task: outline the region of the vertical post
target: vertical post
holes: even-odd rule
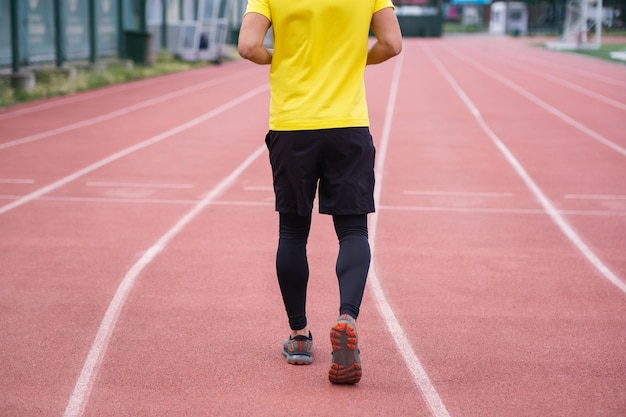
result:
[[[162,11],[161,34],[161,48],[165,50],[167,50],[167,21],[168,9],[167,11],[168,4],[168,0],[162,0]]]
[[[583,0],[581,3],[581,11],[582,9],[581,21],[579,25],[577,37],[577,47],[580,47],[582,43],[587,43],[587,24],[588,14],[589,0]]]
[[[506,0],[505,3],[505,13],[504,11],[505,19],[504,34],[506,35],[508,34],[509,26],[509,0]]]
[[[147,30],[146,17],[146,4],[147,0],[138,0],[139,12],[139,31],[142,32],[146,32]]]
[[[96,0],[89,0],[88,8],[89,20],[89,30],[90,52],[90,62],[95,63],[97,59],[97,19]]]
[[[117,26],[118,30],[118,56],[121,58],[126,58],[126,50],[125,43],[126,39],[125,32],[125,24],[124,20],[125,16],[124,9],[124,0],[117,0],[117,9],[118,19],[117,17],[118,22]]]
[[[19,4],[18,0],[10,0],[10,9],[11,17],[10,15],[11,29],[11,37],[12,73],[18,73],[20,69],[20,63],[21,58],[20,47],[20,21]]]
[[[55,31],[56,67],[62,67],[65,60],[65,41],[64,30],[65,28],[63,16],[63,0],[54,0],[54,9]]]
[[[595,27],[595,39],[594,39],[596,46],[600,47],[602,43],[602,14],[603,0],[597,0],[596,4]],[[613,11],[611,8],[611,14]]]

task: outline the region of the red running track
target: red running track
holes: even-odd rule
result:
[[[0,416],[397,416],[626,416],[626,81],[626,66],[531,47],[525,39],[476,38],[406,39],[403,54],[392,62],[367,69],[368,99],[377,150],[377,213],[369,218],[374,259],[359,324],[364,377],[358,386],[333,386],[326,380],[330,356],[329,328],[337,313],[334,268],[337,246],[329,217],[315,215],[309,253],[311,267],[309,314],[316,345],[313,366],[287,366],[280,350],[288,329],[274,274],[277,219],[263,138],[267,127],[267,69],[242,61],[21,106],[0,111]]]

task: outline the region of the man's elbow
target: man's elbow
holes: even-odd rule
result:
[[[402,43],[387,43],[385,44],[380,44],[379,55],[379,61],[382,62],[386,61],[400,54],[402,47]]]
[[[238,45],[238,52],[241,57],[245,59],[250,59],[253,53],[254,49],[254,47],[248,44],[241,42]]]
[[[402,50],[402,38],[389,42],[386,46],[386,49],[390,57],[394,57],[400,54]]]
[[[400,40],[395,47],[394,51],[395,55],[396,56],[400,54],[402,50],[403,45],[402,40]]]

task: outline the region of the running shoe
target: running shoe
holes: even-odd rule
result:
[[[330,338],[332,346],[332,363],[328,374],[330,382],[337,384],[355,384],[359,382],[362,375],[362,371],[358,345],[358,339],[355,320],[347,314],[342,314],[331,328],[330,333]]]
[[[313,342],[311,333],[310,332],[308,337],[301,335],[291,337],[283,343],[283,351],[288,363],[294,365],[307,365],[312,363]]]

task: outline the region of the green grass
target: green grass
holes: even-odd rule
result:
[[[487,32],[488,28],[477,24],[471,25],[464,25],[459,22],[444,22],[443,27],[443,33],[470,33]]]
[[[54,67],[44,67],[34,70],[36,82],[35,87],[27,91],[12,88],[9,79],[0,79],[0,108],[7,107],[20,103],[51,97],[69,94],[115,84],[183,71],[208,65],[206,62],[187,62],[172,58],[164,54],[159,54],[154,63],[148,66],[128,66],[122,62],[116,61],[94,67],[76,66],[75,76],[69,77],[67,72]]]

